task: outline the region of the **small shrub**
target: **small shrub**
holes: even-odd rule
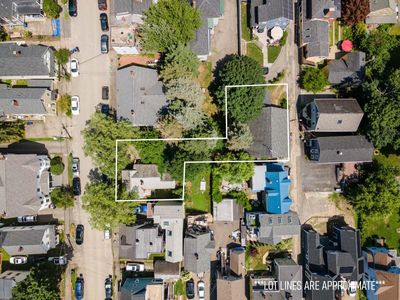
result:
[[[51,159],[50,164],[50,172],[55,175],[60,175],[63,173],[64,169],[64,165],[60,156],[55,156],[55,157]]]

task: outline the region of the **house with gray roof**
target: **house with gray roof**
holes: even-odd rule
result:
[[[117,119],[125,119],[130,121],[135,126],[152,126],[156,125],[160,113],[166,109],[167,105],[167,100],[165,94],[163,83],[159,80],[157,70],[139,66],[128,66],[116,71],[116,85]]]
[[[122,170],[122,180],[124,184],[128,189],[131,192],[137,193],[140,199],[151,197],[153,192],[157,190],[168,190],[173,189],[177,186],[175,182],[169,174],[165,174],[161,175],[158,171],[158,166],[154,164],[134,164],[133,170]]]
[[[374,149],[373,144],[366,139],[366,137],[359,135],[350,135],[348,136],[327,136],[314,138],[307,140],[305,147],[306,147],[306,152],[309,158],[316,163],[325,164],[348,163],[354,163],[371,162],[373,157]]]
[[[44,120],[47,115],[55,115],[56,112],[55,103],[52,99],[52,92],[45,88],[16,88],[0,87],[0,121],[14,121],[18,119],[25,120]]]
[[[128,20],[133,23],[137,23],[142,24],[143,22],[143,15],[144,11],[148,9],[150,5],[157,2],[156,0],[143,0],[139,1],[133,0],[112,0],[111,3],[111,16],[119,20]]]
[[[121,287],[120,296],[119,300],[164,300],[164,287],[162,279],[147,277],[137,277],[135,278],[127,277]]]
[[[296,236],[300,236],[300,228],[301,224],[296,212],[290,211],[283,214],[272,214],[265,212],[246,212],[246,224],[249,237],[251,239],[257,240],[261,243],[273,244],[277,244],[283,240]]]
[[[312,102],[307,104],[302,111],[302,122],[308,131],[319,132],[356,132],[363,117],[363,111],[355,98],[315,98]]]
[[[0,79],[55,79],[56,77],[54,55],[54,50],[48,46],[40,45],[19,45],[15,43],[0,43]]]
[[[327,68],[328,72],[328,79],[331,84],[335,85],[339,85],[343,87],[356,86],[360,85],[364,81],[366,59],[365,58],[365,53],[360,51],[355,51],[346,54],[339,59],[331,60],[328,64]]]
[[[46,254],[51,249],[56,248],[56,234],[55,225],[40,225],[38,226],[27,226],[5,227],[0,228],[0,247],[4,249],[9,255],[25,255]]]
[[[183,260],[183,226],[185,216],[185,212],[183,202],[179,201],[159,201],[153,208],[153,217],[154,223],[160,224],[165,233],[165,261],[173,263],[179,262]]]
[[[204,272],[210,271],[211,263],[211,254],[214,250],[215,246],[215,241],[212,240],[211,233],[207,230],[203,232],[199,232],[191,230],[187,230],[185,235],[184,242],[184,267],[186,271],[192,272],[198,274]]]
[[[249,124],[251,132],[253,136],[253,143],[247,151],[254,157],[258,159],[282,158],[288,158],[289,154],[289,146],[288,142],[289,138],[288,125],[289,122],[287,109],[273,106],[267,106],[269,107],[264,107],[259,117]]]
[[[119,247],[119,252],[120,258],[131,260],[142,259],[147,259],[150,254],[157,253],[161,253],[164,251],[163,238],[163,232],[159,224],[155,224],[151,222],[147,222],[139,225],[130,226],[126,225],[121,225],[119,231],[120,240]]]
[[[217,278],[217,300],[230,300],[234,299],[241,300],[247,300],[246,293],[245,282],[245,278],[241,277],[229,276],[225,276],[223,277]]]
[[[38,20],[40,18],[45,17],[42,10],[43,2],[39,0],[2,0],[0,4],[0,25],[7,26],[23,26],[25,22],[27,22],[30,20]]]
[[[393,24],[400,23],[399,8],[400,10],[400,2],[397,0],[369,0],[369,5],[370,11],[365,20],[366,24]]]
[[[221,18],[224,12],[224,0],[188,0],[192,7],[200,11],[201,18],[202,22],[202,26],[196,31],[194,40],[191,44],[191,48],[201,61],[205,61],[211,53],[211,38],[215,28],[218,24],[219,19]]]
[[[228,198],[224,198],[221,202],[217,203],[218,202],[213,202],[213,215],[214,221],[235,221],[240,219],[241,213],[242,208],[238,205],[234,199]]]
[[[0,274],[0,300],[11,300],[12,298],[12,290],[16,285],[18,283],[26,279],[30,272],[28,271],[18,271],[8,270]]]
[[[251,27],[261,30],[265,28],[268,29],[278,26],[285,30],[293,18],[293,0],[250,0],[250,23]]]
[[[50,194],[50,160],[47,156],[32,154],[0,154],[0,211],[3,217],[10,218],[26,215],[36,215],[38,211],[48,208],[51,203]]]

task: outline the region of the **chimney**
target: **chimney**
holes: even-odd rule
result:
[[[12,100],[12,105],[18,107],[19,105],[18,100],[14,100],[16,99]]]
[[[19,50],[13,50],[13,55],[16,56],[20,56],[21,55],[21,51]]]
[[[341,156],[342,154],[343,156],[343,152],[341,151],[337,151],[337,154]]]

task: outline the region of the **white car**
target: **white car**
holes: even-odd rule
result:
[[[74,77],[78,77],[79,75],[79,62],[76,58],[72,58],[74,59],[71,59],[70,64],[70,68],[71,76]]]
[[[110,229],[105,229],[104,232],[104,238],[105,240],[109,240],[111,237],[111,233]]]
[[[73,115],[79,115],[80,109],[80,101],[78,96],[72,96],[71,99],[71,111]]]
[[[17,222],[20,223],[32,223],[37,222],[37,216],[33,215],[24,215],[26,216],[21,216],[17,217]]]
[[[140,272],[144,271],[144,264],[138,263],[128,263],[126,266],[126,271]]]
[[[79,177],[80,171],[79,172],[80,168],[80,162],[79,158],[75,157],[73,157],[72,160],[72,171],[73,177]]]
[[[200,300],[204,300],[205,298],[205,283],[203,281],[199,281],[197,284],[198,292],[198,299]]]
[[[348,285],[348,293],[350,297],[355,297],[357,293],[357,282],[355,281],[350,281]]]
[[[10,259],[10,264],[17,264],[15,265],[26,264],[27,262],[27,256],[12,256]]]
[[[58,257],[50,257],[49,256],[48,261],[52,262],[56,265],[66,265],[67,263],[67,258],[65,256],[62,256]]]

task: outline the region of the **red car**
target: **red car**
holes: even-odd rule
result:
[[[99,10],[103,10],[103,11],[107,10],[107,0],[98,0],[98,6]]]

